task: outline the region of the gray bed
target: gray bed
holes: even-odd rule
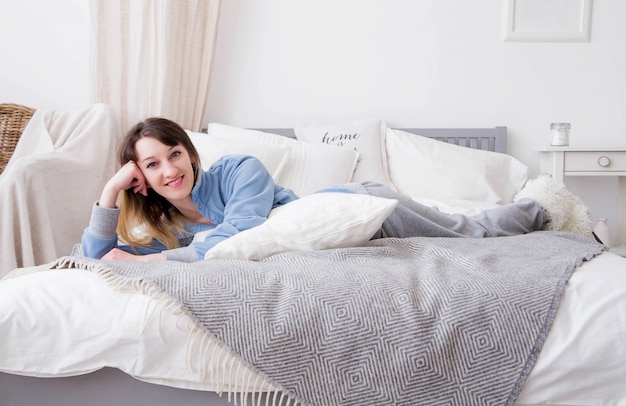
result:
[[[579,286],[575,275],[577,269],[607,268],[620,275],[624,273],[624,260],[606,252],[594,241],[564,233],[539,232],[511,238],[483,239],[379,239],[360,246],[307,252],[287,252],[259,261],[211,260],[190,265],[168,263],[161,267],[112,265],[76,257],[63,258],[48,267],[56,270],[28,272],[0,282],[0,290],[46,273],[67,279],[70,271],[89,279],[94,275],[116,288],[135,301],[138,294],[148,297],[141,303],[157,303],[135,310],[148,319],[139,330],[142,336],[155,324],[156,348],[168,349],[169,319],[188,328],[176,349],[184,354],[188,367],[208,371],[201,377],[209,382],[174,383],[160,376],[132,376],[109,360],[102,361],[101,368],[79,376],[22,376],[0,372],[0,400],[3,405],[111,405],[151,405],[310,404],[541,404],[534,397],[555,372],[543,360],[566,350],[548,336],[552,326],[570,322],[556,313],[560,305],[569,307],[567,285]],[[409,129],[405,131],[476,149],[506,153],[506,127],[475,129]],[[227,384],[211,380],[211,363],[216,364],[223,361],[218,378],[228,375]],[[18,338],[2,336],[0,343],[7,355]],[[167,364],[168,353],[154,354],[150,362]],[[263,129],[283,136],[294,136],[291,129]],[[126,362],[133,367],[148,361],[139,356]],[[615,280],[599,278],[605,287],[617,284]],[[607,386],[611,399],[624,395]],[[0,314],[0,322],[11,323],[10,316]],[[598,404],[596,396],[579,404]],[[568,392],[559,400],[578,395]],[[563,384],[553,392],[565,393]],[[32,326],[33,335],[43,331]],[[80,360],[81,354],[67,354]],[[562,369],[555,361],[554,370]]]

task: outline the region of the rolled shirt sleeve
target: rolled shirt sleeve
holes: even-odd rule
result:
[[[99,259],[112,249],[118,246],[118,236],[116,230],[120,212],[119,208],[105,208],[98,205],[98,202],[94,202],[89,224],[87,228],[85,229],[81,239],[81,246],[83,255],[87,257]]]

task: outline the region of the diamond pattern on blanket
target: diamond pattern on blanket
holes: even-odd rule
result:
[[[259,262],[228,260],[211,260],[188,264],[171,262],[152,264],[107,263],[115,273],[130,278],[138,278],[164,291],[188,309],[207,330],[230,348],[241,358],[258,369],[275,385],[300,403],[310,405],[382,405],[435,404],[462,405],[513,404],[533,366],[554,318],[565,284],[576,266],[602,252],[604,247],[591,239],[561,232],[537,232],[520,236],[483,239],[421,238],[374,240],[365,247],[279,254]]]

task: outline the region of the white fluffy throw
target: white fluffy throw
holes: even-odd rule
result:
[[[581,235],[591,237],[592,225],[592,221],[590,211],[580,198],[571,193],[566,187],[564,183],[556,180],[548,175],[541,175],[534,179],[528,180],[523,189],[516,195],[515,201],[525,197],[536,200],[548,213],[550,217],[550,221],[545,225],[544,229],[549,230],[570,232]]]

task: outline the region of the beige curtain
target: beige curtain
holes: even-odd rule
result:
[[[92,38],[91,70],[92,74],[91,101],[110,105],[116,114],[120,133],[123,134],[138,121],[151,116],[165,117],[175,121],[187,129],[198,131],[202,126],[208,91],[217,30],[220,0],[91,0]]]

